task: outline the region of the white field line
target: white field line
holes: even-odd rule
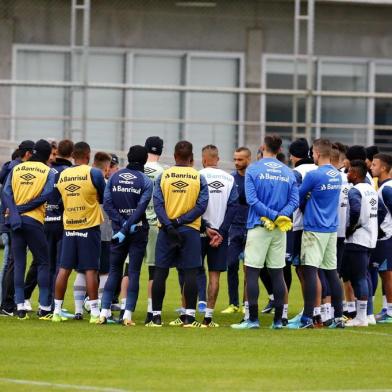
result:
[[[345,331],[352,333],[366,335],[382,336],[391,337],[392,339],[392,334],[385,333],[381,332],[365,331],[361,330],[354,330],[350,328],[345,328]],[[392,389],[388,390],[391,391],[392,391]]]
[[[86,386],[70,384],[60,384],[42,381],[24,380],[8,378],[0,378],[0,383],[10,384],[14,384],[27,385],[39,387],[46,387],[64,389],[81,391],[104,392],[129,392],[129,390],[114,388],[106,388],[90,386]]]

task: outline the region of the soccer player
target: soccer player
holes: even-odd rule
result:
[[[202,263],[207,257],[208,271],[208,293],[207,304],[203,324],[209,327],[219,327],[219,325],[212,320],[215,306],[219,290],[219,285],[220,273],[226,271],[227,267],[227,251],[228,231],[236,211],[238,195],[233,176],[218,168],[219,156],[219,152],[216,146],[212,145],[208,145],[202,148],[202,163],[204,168],[200,172],[207,181],[209,192],[208,206],[202,217],[205,227],[205,233],[201,233],[202,259]],[[217,241],[215,237],[220,237]]]
[[[62,213],[62,209],[60,205],[60,200],[54,191],[45,207],[45,219],[44,230],[48,244],[49,250],[50,282],[50,302],[53,303],[55,277],[58,266],[60,254],[63,231]],[[72,165],[71,161],[71,157],[73,149],[73,142],[69,140],[61,140],[55,150],[56,154],[55,160],[50,163],[51,169],[55,176],[55,185],[57,182],[61,172]],[[30,299],[37,283],[37,264],[35,258],[31,264],[25,280],[25,304],[26,310],[32,309]],[[53,145],[51,145],[52,151],[51,156],[53,159],[54,150]]]
[[[318,165],[318,169],[310,172],[306,176],[299,190],[300,202],[306,202],[304,217],[304,229],[301,246],[301,262],[304,280],[304,309],[302,317],[298,323],[289,324],[289,328],[313,328],[313,320],[314,308],[317,298],[317,282],[318,268],[322,268],[331,291],[332,302],[335,312],[335,319],[329,328],[344,328],[342,317],[342,290],[336,269],[337,265],[336,255],[337,247],[338,207],[342,180],[340,174],[330,163],[332,144],[327,139],[316,139],[313,145],[313,161]]]
[[[147,160],[147,151],[145,147],[137,145],[130,147],[128,154],[128,163],[127,167],[118,171],[111,176],[106,186],[104,198],[104,208],[112,222],[112,228],[115,233],[113,237],[114,242],[111,248],[109,277],[106,283],[102,299],[102,309],[100,315],[99,324],[105,324],[110,316],[110,310],[112,302],[118,283],[122,277],[123,268],[126,257],[129,255],[127,300],[122,322],[124,326],[133,326],[132,313],[135,309],[139,292],[139,278],[148,238],[148,224],[145,212],[152,196],[153,185],[151,180],[144,173],[144,166]]]
[[[207,326],[195,321],[195,317],[197,297],[197,273],[202,264],[200,235],[201,217],[208,207],[208,186],[204,177],[192,167],[193,161],[193,145],[186,141],[180,141],[175,145],[174,157],[176,165],[167,169],[157,178],[153,196],[154,206],[160,226],[156,246],[156,264],[152,288],[153,320],[145,326],[152,327],[162,327],[161,317],[162,305],[165,294],[165,286],[170,267],[176,267],[183,270],[184,278],[183,295],[185,300],[186,314],[183,323],[183,327],[192,328],[203,328]]]
[[[100,224],[104,221],[100,205],[102,203],[105,186],[105,180],[100,170],[88,166],[90,159],[90,146],[84,142],[79,142],[74,145],[73,157],[75,165],[62,171],[57,184],[57,190],[61,196],[64,209],[63,220],[64,229],[59,271],[56,279],[53,322],[60,322],[64,320],[60,313],[69,277],[73,269],[84,272],[86,277],[87,291],[91,313],[90,323],[96,323],[99,318],[98,295],[98,276],[101,241]]]
[[[104,288],[109,273],[110,245],[111,247],[112,230],[111,223],[101,204],[101,209],[104,220],[100,225],[101,237],[101,245],[99,269],[99,276],[98,299],[101,301]],[[86,289],[86,280],[84,272],[78,272],[74,282],[74,293],[75,313],[74,320],[83,320],[83,305],[85,301]],[[111,156],[104,152],[97,152],[94,157],[93,164],[93,168],[100,170],[106,181],[110,170]]]
[[[372,300],[372,288],[367,279],[370,250],[375,248],[377,242],[378,226],[377,218],[378,202],[378,195],[374,188],[366,182],[367,167],[365,162],[360,160],[355,160],[350,162],[350,167],[348,173],[348,181],[354,185],[348,192],[349,212],[348,225],[346,231],[345,262],[345,266],[344,270],[347,278],[349,279],[354,290],[357,301],[357,313],[355,318],[347,321],[345,326],[352,327],[363,327],[368,326],[367,310],[368,306],[368,299]]]
[[[120,169],[119,166],[119,159],[117,155],[113,153],[109,154],[111,155],[110,169],[108,174],[108,178],[111,178],[109,177]]]
[[[154,210],[153,202],[151,199],[146,211],[146,216],[148,221],[149,227],[148,239],[145,258],[145,261],[148,267],[148,276],[149,274],[147,293],[148,297],[147,312],[145,324],[149,323],[152,319],[152,300],[151,291],[155,265],[155,249],[158,233],[158,223],[156,214]],[[154,184],[159,175],[164,171],[164,167],[159,162],[159,160],[163,150],[163,140],[157,136],[151,136],[145,140],[145,147],[148,153],[148,158],[144,168],[144,172],[151,180]]]
[[[44,140],[38,140],[34,146],[33,155],[26,161],[15,166],[7,178],[3,193],[3,199],[8,210],[8,219],[11,229],[11,247],[13,256],[15,260],[14,271],[15,299],[19,319],[28,319],[25,307],[24,288],[24,280],[26,265],[26,252],[28,247],[37,263],[38,270],[39,301],[40,305],[39,318],[44,319],[50,319],[51,313],[51,305],[49,295],[49,272],[48,249],[43,227],[45,215],[44,203],[49,199],[54,187],[54,174],[47,165],[51,150],[50,144]]]
[[[392,163],[392,156],[387,154],[376,154],[373,159],[371,170],[373,176],[378,177],[379,210],[378,214],[379,228],[378,239],[376,249],[372,252],[371,259],[372,263],[378,266],[378,270],[381,277],[387,304],[386,309],[380,316],[377,321],[379,323],[392,323],[392,179],[391,175]]]
[[[239,196],[235,214],[228,234],[228,242],[227,261],[228,265],[227,274],[228,291],[229,299],[229,306],[221,312],[224,313],[234,313],[240,311],[239,292],[238,294],[239,282],[238,273],[241,256],[244,252],[246,240],[246,224],[248,212],[248,205],[246,201],[245,190],[245,173],[247,168],[251,162],[251,151],[246,147],[240,147],[235,150],[233,159],[236,171],[232,173],[237,191]],[[243,305],[248,306],[248,304]]]
[[[298,206],[298,189],[294,175],[290,169],[275,158],[281,148],[282,140],[279,136],[269,135],[264,138],[263,151],[263,159],[249,166],[245,175],[245,191],[249,209],[247,224],[248,231],[245,252],[247,298],[249,302],[249,320],[245,320],[238,324],[231,325],[236,329],[246,329],[259,328],[258,309],[258,300],[259,292],[258,281],[260,270],[265,264],[271,276],[275,305],[274,321],[272,327],[278,329],[282,329],[282,316],[285,294],[287,290],[284,279],[283,270],[285,264],[286,242],[286,231],[291,230],[292,224],[290,217]]]

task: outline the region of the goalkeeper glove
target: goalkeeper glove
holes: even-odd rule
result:
[[[286,216],[278,216],[274,223],[278,226],[279,230],[283,232],[286,232],[292,229],[293,224],[290,218]]]
[[[115,244],[118,244],[123,242],[126,236],[120,231],[119,232],[115,234],[112,238],[112,242]]]
[[[261,217],[260,219],[263,223],[265,228],[270,231],[274,230],[275,228],[275,223],[273,221],[266,217]]]

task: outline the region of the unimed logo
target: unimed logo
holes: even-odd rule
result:
[[[25,173],[27,174],[21,175],[21,178],[26,181],[30,181],[36,178],[36,176],[34,176],[34,175],[30,173]]]
[[[187,187],[190,184],[188,184],[183,181],[177,181],[171,184],[171,185],[180,190],[181,190]]]
[[[224,185],[224,184],[219,181],[215,181],[207,185],[217,190],[225,186]]]
[[[80,186],[73,184],[68,185],[66,188],[65,186],[65,190],[71,193],[73,193],[79,189],[80,189]]]

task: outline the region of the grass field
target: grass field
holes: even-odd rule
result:
[[[346,390],[355,391],[392,390],[392,326],[388,325],[352,330],[306,330],[302,331],[286,330],[277,331],[269,329],[272,316],[261,316],[261,330],[235,331],[229,328],[230,324],[239,320],[241,315],[221,315],[220,311],[227,305],[226,275],[222,277],[221,293],[217,303],[216,321],[222,325],[219,329],[189,330],[166,326],[157,330],[144,327],[147,276],[145,268],[141,278],[141,290],[135,319],[137,327],[127,328],[117,325],[100,326],[74,321],[58,324],[38,320],[34,315],[31,320],[21,321],[14,318],[0,317],[0,391],[43,391],[66,390],[115,391],[291,391]],[[175,310],[180,300],[176,275],[174,270],[169,276],[163,319],[166,323],[176,317]],[[294,315],[302,307],[297,281],[295,277],[290,299],[290,315]],[[65,306],[73,310],[72,290],[68,290]],[[259,303],[264,305],[266,296],[264,291]]]

